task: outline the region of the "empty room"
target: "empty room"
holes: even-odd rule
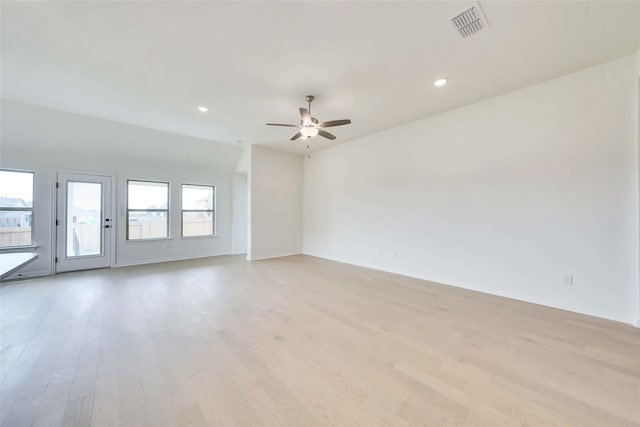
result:
[[[0,1],[0,426],[245,427],[640,426],[640,1]]]

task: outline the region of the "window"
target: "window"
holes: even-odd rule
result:
[[[4,170],[0,170],[0,247],[15,247],[32,245],[33,239],[33,184],[34,172],[27,172]]]
[[[138,240],[160,238],[168,238],[168,208],[169,184],[162,182],[141,181],[127,180],[127,240]]]
[[[209,236],[214,235],[215,195],[215,187],[213,186],[182,184],[182,237],[205,236]]]

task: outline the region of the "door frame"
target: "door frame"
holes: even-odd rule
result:
[[[105,233],[105,239],[110,238],[110,263],[109,268],[113,268],[117,265],[115,263],[117,235],[116,229],[117,225],[116,209],[117,175],[112,173],[96,171],[85,171],[69,169],[54,169],[51,188],[51,193],[53,196],[51,201],[53,214],[51,222],[51,275],[63,273],[57,273],[55,260],[57,256],[57,231],[56,220],[58,220],[58,190],[57,186],[59,173],[68,174],[73,174],[90,175],[108,177],[111,179],[110,216],[111,220],[111,225],[114,230],[110,233]]]

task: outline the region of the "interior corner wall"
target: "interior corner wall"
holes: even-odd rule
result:
[[[115,174],[116,180],[111,187],[116,193],[114,240],[115,248],[115,266],[122,266],[230,254],[232,243],[232,180],[235,166],[242,151],[240,147],[178,135],[3,99],[0,156],[0,167],[34,171],[34,243],[40,256],[37,260],[20,271],[21,277],[53,273],[52,260],[54,253],[51,239],[55,221],[53,206],[55,199],[54,181],[55,171],[59,169],[90,173]],[[170,183],[169,215],[170,239],[142,241],[126,241],[126,179],[164,181]],[[181,238],[181,224],[180,187],[182,183],[216,185],[216,236]]]
[[[302,156],[273,150],[259,146],[253,145],[251,149],[251,157],[249,179],[250,203],[250,224],[249,229],[250,237],[248,259],[255,260],[300,254],[302,250]]]
[[[247,254],[247,242],[248,238],[247,229],[248,216],[247,212],[248,208],[248,200],[247,177],[247,173],[235,173],[233,177],[233,205],[232,212],[233,216],[232,223],[232,243],[231,254]]]
[[[638,157],[636,103],[636,58],[629,56],[474,104],[378,133],[315,153],[304,161],[303,253],[634,324],[638,316]],[[573,286],[565,285],[565,276],[573,277]]]

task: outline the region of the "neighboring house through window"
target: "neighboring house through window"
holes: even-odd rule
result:
[[[159,238],[169,238],[169,233],[168,203],[169,197],[169,183],[162,182],[127,180],[127,240],[139,240]]]
[[[29,246],[33,244],[33,183],[34,173],[30,172],[7,170],[0,170],[0,247],[12,247]]]
[[[182,237],[207,236],[215,235],[215,186],[200,185],[182,184]]]

